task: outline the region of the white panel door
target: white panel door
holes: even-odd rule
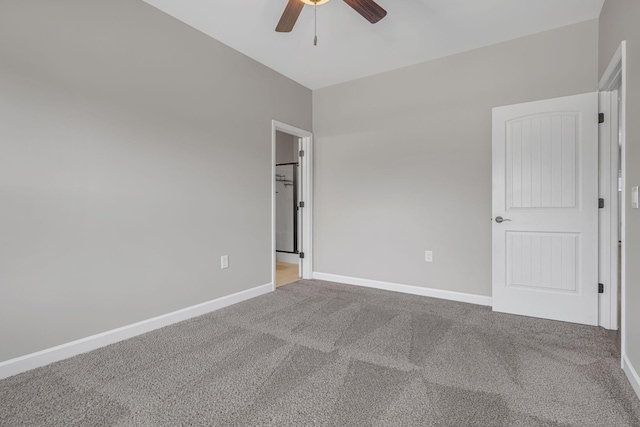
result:
[[[509,313],[593,325],[598,323],[598,153],[597,92],[580,95],[493,108],[493,215],[492,221],[493,259],[493,310]]]

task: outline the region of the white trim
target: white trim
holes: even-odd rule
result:
[[[619,196],[618,187],[618,163],[619,159],[618,138],[619,121],[618,112],[618,90],[599,92],[599,111],[605,115],[605,121],[599,127],[599,196],[605,200],[604,208],[599,209],[599,283],[604,283],[604,293],[599,295],[599,314],[598,325],[609,330],[618,330],[618,319],[618,209]]]
[[[313,133],[272,119],[272,171],[271,175],[272,185],[272,282],[275,290],[276,276],[275,262],[276,264],[275,239],[276,234],[275,175],[276,151],[276,131],[283,132],[300,138],[302,148],[305,154],[301,161],[302,173],[301,183],[304,196],[305,206],[302,211],[302,222],[303,226],[302,237],[302,246],[299,250],[305,254],[305,258],[301,260],[302,268],[302,278],[307,279],[311,279],[313,274],[313,220],[312,216],[313,210]]]
[[[626,355],[622,356],[622,367],[624,371],[638,398],[640,398],[640,377],[635,369]]]
[[[243,291],[152,318],[122,327],[60,345],[12,359],[0,363],[0,379],[2,379],[84,353],[146,333],[156,329],[212,312],[231,305],[268,293],[273,289],[273,284],[269,283]]]
[[[613,85],[622,72],[622,66],[625,61],[626,63],[626,41],[622,41],[613,56],[607,68],[604,72],[600,80],[598,90],[604,91],[614,89]]]
[[[305,206],[302,210],[302,224],[303,228],[302,233],[302,250],[305,254],[305,258],[301,260],[302,266],[301,276],[305,279],[311,279],[313,274],[313,179],[313,136],[309,132],[306,137],[301,137],[301,146],[305,153],[301,161],[302,165],[302,189]]]
[[[626,193],[627,189],[626,182],[626,98],[627,76],[626,70],[627,64],[626,41],[622,41],[612,58],[599,83],[599,90],[606,91],[615,89],[618,78],[621,82],[620,87],[620,92],[621,102],[619,114],[620,120],[620,140],[621,148],[620,161],[622,173],[622,188],[620,213],[621,219],[621,234],[622,238],[621,249],[621,278],[620,282],[621,292],[621,365],[624,369],[626,354],[626,239]]]
[[[491,297],[437,289],[379,281],[331,274],[314,272],[313,279],[322,280],[340,283],[384,290],[422,296],[486,306],[492,306],[492,299]]]

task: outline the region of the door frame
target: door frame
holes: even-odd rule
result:
[[[313,133],[272,119],[272,133],[271,180],[272,184],[271,189],[272,211],[271,215],[272,231],[272,290],[275,290],[276,280],[276,200],[275,195],[276,187],[275,174],[276,152],[276,132],[279,131],[300,138],[300,147],[304,152],[304,156],[299,160],[301,164],[302,170],[300,183],[300,189],[304,197],[304,208],[302,208],[301,220],[302,224],[302,241],[299,251],[304,253],[301,271],[303,279],[311,279],[313,272],[313,223],[312,219],[313,209]]]
[[[599,96],[599,112],[604,114],[605,120],[599,127],[599,197],[604,200],[604,205],[599,210],[598,226],[599,240],[598,281],[603,284],[603,293],[599,294],[599,312],[598,325],[609,330],[618,330],[618,292],[619,288],[618,271],[619,256],[618,251],[618,220],[619,216],[618,169],[619,154],[618,141],[619,121],[617,96],[614,96],[614,91],[600,91]]]
[[[598,89],[602,94],[601,99],[605,104],[600,106],[605,108],[604,113],[610,112],[611,97],[608,92],[618,89],[619,82],[620,107],[618,112],[619,118],[619,127],[608,124],[609,132],[603,132],[604,139],[599,142],[610,149],[613,140],[612,133],[617,128],[619,132],[620,146],[620,163],[622,179],[621,203],[620,208],[621,233],[622,239],[620,260],[621,266],[621,279],[619,284],[621,291],[621,347],[622,365],[624,369],[624,360],[626,353],[626,261],[626,175],[626,88],[627,84],[626,67],[627,58],[626,51],[626,41],[622,41],[612,58],[599,83]],[[613,304],[617,312],[617,297],[618,289],[615,278],[610,295],[615,297],[601,305],[602,312],[600,318],[604,320],[600,325],[606,328],[607,320],[610,325],[614,311]],[[612,230],[617,229],[617,217],[610,216],[608,226],[605,235],[609,242],[613,240]],[[613,162],[618,159],[610,158],[609,171],[613,168],[617,169],[618,164]],[[611,185],[607,191],[601,195],[607,199],[612,200],[611,193]],[[612,248],[609,244],[609,253],[604,255],[612,259],[612,251],[617,251],[617,247]],[[610,274],[618,274],[616,269]]]

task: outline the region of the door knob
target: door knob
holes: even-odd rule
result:
[[[498,215],[495,219],[496,223],[501,223],[505,221],[511,221],[511,219],[504,219],[503,217],[499,216]]]

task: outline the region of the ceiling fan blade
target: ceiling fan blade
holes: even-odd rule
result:
[[[386,16],[387,12],[380,6],[372,0],[344,0],[345,2],[361,15],[371,23],[375,23],[379,21]]]
[[[284,11],[276,28],[276,32],[291,32],[305,4],[300,0],[289,0],[287,5]]]

